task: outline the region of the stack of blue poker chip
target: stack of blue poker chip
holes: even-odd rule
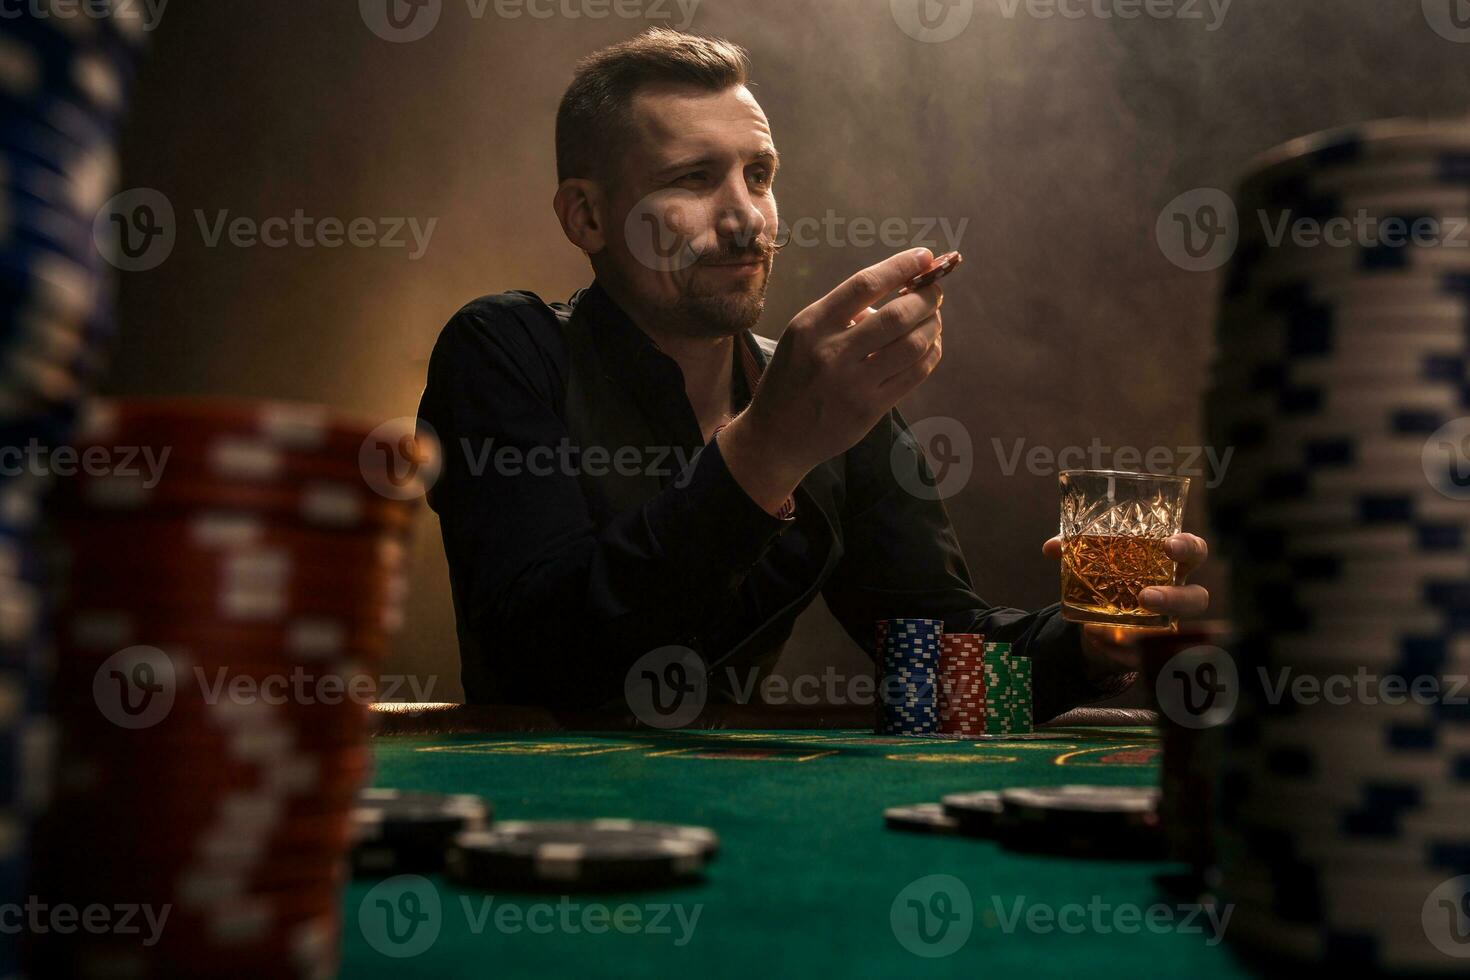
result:
[[[5,19],[0,32],[0,258],[0,425],[10,440],[37,438],[48,444],[64,442],[76,417],[76,406],[96,378],[112,333],[109,264],[101,249],[110,239],[96,233],[101,210],[114,193],[117,171],[115,143],[132,81],[135,46],[142,24],[133,16],[98,16],[97,5],[75,4],[54,10],[43,4]]]
[[[933,735],[939,733],[938,677],[944,622],[930,619],[889,619],[878,623],[879,686],[878,695],[880,707],[877,733],[884,735]]]
[[[8,12],[0,23],[0,435],[9,452],[0,465],[0,907],[23,903],[26,892],[27,827],[46,807],[52,734],[44,700],[51,648],[46,631],[47,571],[41,559],[42,501],[48,485],[48,450],[67,442],[112,338],[110,264],[99,246],[98,214],[115,192],[117,168],[115,147],[146,26],[141,17],[143,6],[102,2],[56,3],[42,0]],[[0,979],[17,974],[14,936],[0,944]]]
[[[1386,972],[1462,974],[1470,929],[1470,709],[1462,699],[1470,671],[1470,120],[1392,121],[1304,138],[1261,158],[1239,188],[1240,244],[1226,278],[1206,415],[1209,442],[1234,453],[1209,502],[1219,545],[1230,557],[1240,705],[1228,731],[1221,818],[1222,889],[1234,908],[1228,937],[1249,952]],[[1332,227],[1336,242],[1291,229]]]

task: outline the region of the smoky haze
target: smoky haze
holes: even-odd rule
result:
[[[968,484],[947,502],[982,597],[1031,608],[1057,599],[1058,572],[1039,547],[1057,528],[1056,476],[1044,466],[1007,466],[1016,451],[1074,446],[1197,447],[1217,275],[1182,271],[1156,245],[1155,224],[1166,203],[1194,187],[1226,187],[1252,154],[1306,131],[1382,116],[1464,114],[1470,87],[1470,48],[1434,31],[1433,0],[1243,0],[1155,5],[1188,16],[1120,18],[1113,0],[1061,3],[1081,17],[1044,16],[1056,6],[976,0],[967,28],[944,43],[922,43],[900,29],[890,0],[706,0],[695,7],[689,31],[726,36],[751,50],[756,95],[770,118],[784,164],[776,188],[784,222],[894,218],[930,237],[901,243],[949,247],[942,229],[957,230],[966,265],[945,282],[946,357],[935,377],[902,406],[909,418],[954,417],[972,435],[976,459]],[[591,279],[584,256],[564,240],[552,212],[554,111],[578,56],[660,22],[682,27],[684,6],[648,0],[649,18],[566,16],[592,6],[575,0],[536,6],[551,17],[507,17],[467,0],[445,0],[436,30],[415,43],[388,43],[366,27],[357,4],[261,0],[246,4],[169,4],[156,33],[125,147],[124,186],[160,189],[178,212],[178,246],[159,269],[124,275],[112,392],[222,394],[318,401],[381,418],[413,412],[435,334],[460,305],[481,294],[517,288],[562,300]],[[198,222],[295,215],[439,220],[421,259],[407,249],[209,246]],[[408,623],[390,668],[436,679],[432,700],[459,697],[453,617],[437,524],[427,514],[419,529]],[[776,337],[792,315],[854,271],[899,249],[855,242],[850,234],[779,255],[760,332]],[[861,669],[860,655],[819,604],[800,623],[781,670]],[[1203,480],[1197,478],[1186,526],[1205,534]],[[1203,579],[1219,587],[1219,563]]]

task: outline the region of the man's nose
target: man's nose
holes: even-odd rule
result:
[[[766,226],[766,216],[757,206],[745,186],[743,175],[737,181],[728,182],[718,201],[715,226],[719,238],[723,241],[733,241],[741,247],[747,247],[760,236]]]

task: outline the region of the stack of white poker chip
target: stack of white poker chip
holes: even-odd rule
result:
[[[1222,893],[1235,906],[1226,935],[1251,954],[1386,971],[1448,975],[1470,967],[1470,707],[1453,697],[1470,668],[1470,154],[1470,122],[1392,121],[1303,138],[1262,157],[1239,188],[1240,243],[1225,287],[1207,415],[1210,443],[1235,449],[1225,480],[1210,502],[1219,543],[1231,560],[1242,703],[1230,728],[1222,794]]]

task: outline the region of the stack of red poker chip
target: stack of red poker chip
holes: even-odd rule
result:
[[[50,905],[141,907],[167,917],[157,935],[106,930],[38,939],[32,960],[38,974],[64,976],[330,976],[336,973],[340,937],[339,906],[355,796],[369,775],[368,737],[375,676],[401,617],[406,536],[425,485],[438,472],[437,446],[414,436],[411,419],[384,426],[351,423],[310,407],[161,398],[100,404],[76,441],[83,470],[57,488],[56,511],[61,566],[53,706],[60,734],[52,809],[40,830],[36,893]]]
[[[982,634],[945,633],[941,642],[940,677],[940,733],[968,737],[978,737],[986,734],[986,719],[985,704],[986,688],[983,670],[983,654],[985,638]]]

